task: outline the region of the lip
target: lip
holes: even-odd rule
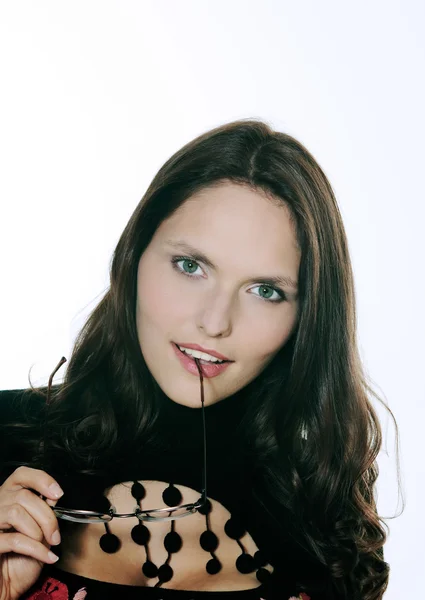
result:
[[[220,360],[226,360],[224,361],[234,362],[227,357],[214,350],[210,349],[207,349],[202,347],[197,344],[187,343],[179,343],[176,345],[186,348],[195,350],[209,354],[215,357]]]
[[[172,347],[182,366],[189,373],[199,378],[199,371],[194,359],[180,350],[174,342],[171,343]],[[203,376],[207,378],[212,378],[218,376],[230,367],[231,362],[216,363],[210,362],[212,363],[199,363]]]

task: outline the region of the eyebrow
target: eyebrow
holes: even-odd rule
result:
[[[211,260],[202,252],[184,241],[176,240],[166,240],[166,244],[176,249],[180,249],[185,252],[189,253],[194,260],[202,262],[210,268],[216,270],[218,269]],[[272,285],[280,285],[286,287],[290,287],[297,291],[298,290],[297,283],[293,279],[288,276],[258,276],[252,278],[252,281],[260,281]]]

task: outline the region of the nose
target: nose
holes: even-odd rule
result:
[[[223,295],[219,295],[216,293],[210,295],[209,299],[205,302],[203,302],[198,318],[198,328],[204,332],[209,337],[215,338],[218,337],[226,337],[231,334],[232,324],[231,312],[232,308],[231,304],[231,300]]]

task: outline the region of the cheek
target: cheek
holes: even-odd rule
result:
[[[161,280],[150,277],[148,271],[142,271],[138,284],[138,314],[144,321],[161,322],[166,315],[172,305],[168,294],[164,294],[164,288],[161,284]]]
[[[254,325],[252,323],[248,330],[250,339],[246,341],[245,348],[250,348],[252,356],[255,355],[256,360],[268,361],[273,355],[277,353],[291,335],[293,323],[293,319],[283,318],[281,324],[277,327],[275,321],[271,320],[259,322]]]
[[[187,317],[191,314],[191,302],[193,299],[193,294],[187,298],[182,293],[181,287],[172,274],[167,272],[163,265],[160,267],[152,262],[147,261],[140,264],[138,274],[138,316],[143,318],[148,322],[154,323],[164,329],[168,329],[168,324],[172,324]]]

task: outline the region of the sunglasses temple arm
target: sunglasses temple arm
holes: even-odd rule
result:
[[[47,453],[46,449],[47,445],[47,436],[48,416],[48,412],[51,402],[51,389],[54,376],[60,368],[67,360],[65,357],[62,357],[52,373],[51,374],[48,381],[46,401],[45,412],[43,426],[43,439],[42,462],[42,467],[45,471],[47,467]],[[44,499],[46,497],[40,496]]]

